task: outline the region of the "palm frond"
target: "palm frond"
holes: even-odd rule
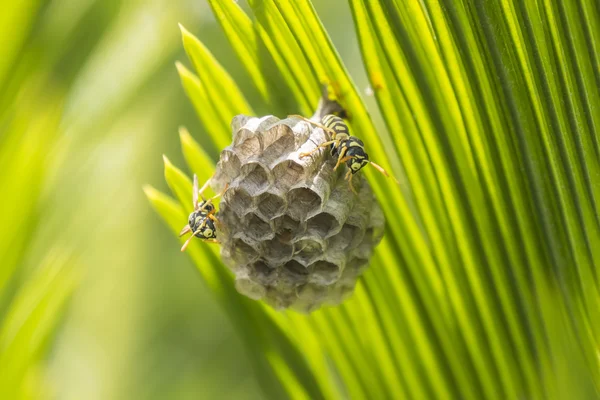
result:
[[[353,297],[342,305],[303,316],[291,312],[279,313],[240,297],[213,250],[195,244],[190,255],[224,305],[242,304],[256,319],[253,328],[239,331],[251,342],[264,343],[260,374],[278,378],[290,397],[415,398],[559,398],[574,386],[582,397],[597,395],[600,382],[598,359],[598,266],[600,262],[600,221],[598,210],[600,179],[598,116],[600,77],[595,39],[600,33],[599,12],[587,2],[518,2],[349,0],[365,67],[387,129],[377,131],[361,98],[309,0],[290,1],[252,0],[253,23],[235,3],[209,2],[237,54],[266,102],[270,98],[260,66],[259,41],[269,50],[302,114],[311,114],[324,83],[347,110],[352,130],[366,142],[370,157],[405,180],[400,187],[378,174],[366,173],[388,219],[387,233]],[[202,118],[207,131],[221,127],[210,138],[217,147],[228,143],[227,120],[245,107],[228,105],[223,97],[244,98],[227,78],[227,91],[215,85],[201,97],[199,86],[183,83],[198,110],[215,109],[215,115]],[[181,204],[153,190],[146,193],[176,233],[185,220],[183,209],[189,209],[191,183],[184,173],[167,164],[167,180]],[[181,137],[187,162],[195,173],[213,169],[186,133]],[[202,47],[184,31],[184,42],[199,77],[223,70],[213,58],[200,64],[188,47]],[[268,331],[294,351],[287,353],[260,338]],[[229,314],[235,322],[248,320],[238,307]],[[247,44],[234,28],[238,23],[251,39]],[[218,125],[207,120],[218,116]]]

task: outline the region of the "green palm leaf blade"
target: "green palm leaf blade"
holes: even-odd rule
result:
[[[184,47],[198,74],[194,74],[180,63],[176,64],[184,88],[195,108],[200,119],[209,135],[210,140],[216,148],[221,149],[227,146],[231,140],[230,124],[231,116],[240,114],[253,115],[252,111],[235,83],[230,76],[214,58],[205,46],[182,26],[180,25]]]
[[[28,282],[20,288],[7,310],[0,326],[0,366],[0,393],[3,398],[19,399],[34,398],[39,394],[31,393],[29,385],[35,382],[34,387],[43,387],[43,383],[30,380],[40,379],[37,369],[43,359],[55,331],[66,308],[69,299],[78,282],[78,274],[73,262],[69,257],[54,250],[41,264],[38,269],[28,278]]]
[[[41,101],[31,104],[15,103],[6,118],[1,119],[3,145],[0,149],[0,193],[2,200],[2,207],[0,207],[0,217],[6,229],[0,234],[0,295],[4,294],[6,287],[21,263],[23,255],[35,229],[37,208],[43,183],[48,151],[53,145],[62,107],[60,101],[52,102],[55,98],[48,93],[50,101]],[[40,95],[37,91],[30,87],[23,87],[24,97]],[[0,301],[7,300],[0,296]]]
[[[206,86],[209,93],[230,93],[230,96],[216,96],[211,98],[217,112],[223,119],[228,120],[229,113],[236,112],[239,114],[252,114],[251,109],[241,94],[236,84],[231,77],[219,63],[215,59],[208,49],[194,36],[189,33],[183,26],[180,25],[184,47],[189,58],[192,62],[201,80]]]
[[[211,287],[248,337],[246,341],[259,361],[262,383],[277,377],[282,384],[271,395],[283,389],[293,398],[533,398],[564,398],[571,386],[583,397],[597,393],[600,381],[598,361],[600,229],[598,202],[600,179],[599,114],[593,112],[600,104],[597,40],[600,28],[598,11],[585,1],[489,2],[436,0],[432,1],[349,0],[365,66],[388,131],[377,132],[355,87],[309,1],[250,0],[255,25],[236,3],[209,1],[233,48],[266,102],[274,97],[264,75],[258,48],[264,43],[303,114],[311,114],[323,82],[347,110],[353,131],[366,142],[371,158],[407,181],[400,187],[375,173],[366,172],[388,219],[388,232],[351,299],[336,308],[322,309],[308,316],[275,311],[237,295],[231,277],[219,263],[215,250],[194,242],[189,253]],[[197,110],[209,113],[200,119],[217,147],[229,141],[228,121],[244,106],[222,96],[244,99],[229,78],[224,91],[210,81],[227,75],[198,40],[184,30],[184,44],[200,78],[179,66],[182,81]],[[154,190],[147,196],[177,233],[191,208],[191,180],[167,161],[164,174],[181,205]],[[181,131],[182,149],[190,169],[207,179],[215,168],[206,154],[186,131]],[[262,341],[259,334],[270,334],[273,342]]]
[[[183,86],[185,91],[193,105],[199,118],[203,123],[208,134],[208,143],[217,148],[228,145],[230,141],[230,133],[225,130],[225,121],[221,120],[215,109],[207,89],[200,79],[182,64],[178,63],[176,65]]]
[[[377,28],[381,30],[385,25],[385,19],[389,16],[394,16],[397,18],[401,18],[402,12],[404,12],[402,24],[397,22],[389,25],[395,27],[406,26],[408,32],[410,29],[411,25],[415,25],[413,21],[418,21],[418,18],[414,18],[416,14],[413,9],[411,13],[407,11],[408,7],[401,12],[400,8],[396,8],[388,3],[387,2],[383,8],[378,8],[374,1],[373,2],[362,4],[364,2],[353,2],[355,15],[355,20],[359,26],[359,33],[360,31],[360,24],[363,23],[363,33],[360,35],[364,38],[366,32],[368,32],[368,26],[364,23],[370,19],[364,17],[366,10],[365,4],[368,4],[372,19],[377,20]],[[511,238],[516,237],[515,233],[518,234],[518,232],[510,232],[510,234],[505,234],[503,238],[507,243],[506,248],[511,249],[509,255],[513,261],[514,270],[517,270],[513,272],[517,276],[525,277],[529,272],[521,270],[522,264],[519,260],[518,254],[515,250],[520,250],[518,242],[516,243],[511,243]],[[503,211],[509,209],[506,204],[505,204],[498,203],[502,206],[497,209],[495,217],[503,224],[502,230],[506,232],[507,226],[511,231],[513,227],[510,224],[510,220],[514,216]],[[420,34],[418,42],[415,38],[412,42],[405,42],[404,46],[409,49],[402,48],[402,51],[396,51],[395,52],[388,47],[388,51],[384,54],[388,55],[394,54],[402,54],[402,52],[414,52],[418,51],[409,46],[413,45],[416,47],[421,44],[419,43],[424,41],[424,36]],[[439,13],[440,9],[434,4],[431,7],[429,16],[433,17],[425,24],[433,24],[437,32],[443,32],[444,27],[443,22],[435,19],[435,10]],[[520,348],[523,345],[524,336],[528,333],[525,330],[521,335],[521,339],[519,339],[519,321],[512,321],[512,332],[511,339],[521,342]],[[510,292],[506,292],[503,296],[505,300],[503,300],[503,309],[506,314],[510,315],[510,313],[515,314],[519,310],[512,310],[515,305],[511,304],[509,296],[512,294]],[[536,382],[536,377],[533,371],[535,365],[530,365],[530,368],[526,369],[526,375],[530,385],[532,386],[531,390],[539,389],[539,388]],[[370,53],[369,55],[365,54],[365,62],[367,66],[371,65],[372,70],[370,74],[373,80],[373,76],[377,76],[377,66],[373,67],[374,62],[372,61],[377,59],[376,54]],[[498,179],[498,175],[492,177],[485,177],[487,185],[490,185],[490,190],[495,190],[492,185],[497,185],[502,183],[502,180],[507,178],[500,176]],[[483,162],[490,162],[484,158],[486,156],[486,152],[478,153],[486,147],[474,147],[474,153],[479,163]],[[379,98],[380,104],[384,104],[384,101],[389,106],[392,99],[386,92],[385,90],[382,90],[377,93]],[[495,279],[501,280],[501,285],[498,285],[500,290],[508,285],[507,279],[502,280],[502,275],[500,274],[502,265],[500,264],[496,270]],[[476,143],[475,140],[480,140],[483,145],[490,146],[490,144],[485,142],[490,139],[485,137],[482,133],[477,133],[482,137],[473,136],[473,142]],[[538,263],[542,266],[545,264],[543,259],[539,259],[539,249],[534,249],[531,252],[531,258],[536,257]],[[497,153],[499,149],[507,159],[509,159],[508,154],[511,151],[509,146],[506,147],[493,149],[491,150]],[[493,92],[487,94],[486,102],[482,102],[481,104],[494,104],[495,100]],[[526,293],[528,289],[525,278],[520,283],[520,290]],[[535,308],[535,302],[533,301],[526,304],[518,304],[523,309],[531,309],[532,304]],[[528,357],[527,353],[523,352],[520,356],[521,360],[527,361],[529,357],[529,364],[532,364],[531,356]],[[393,71],[397,71],[402,70],[397,66],[400,61],[393,61],[391,56],[389,55],[390,63],[394,63],[394,67]],[[540,239],[531,234],[530,230],[526,236],[528,241],[535,241]],[[528,194],[526,191],[523,193],[519,193],[521,203],[523,200],[527,201]],[[412,70],[419,70],[415,65],[419,65],[416,60],[417,56],[413,53],[412,56],[414,56]],[[504,380],[507,384],[511,385],[512,380],[517,381],[514,377],[507,376]],[[407,76],[403,74],[401,79],[399,78],[395,81],[404,83],[409,80]],[[484,81],[488,79],[483,71],[482,72],[478,74],[469,76],[478,76],[482,77]],[[499,120],[504,116],[501,112],[497,115],[490,116]],[[523,219],[527,218],[527,213],[520,210],[518,211]],[[439,38],[453,37],[443,33],[439,33]],[[432,58],[432,54],[435,54],[435,51],[426,53],[427,59]],[[384,37],[388,39],[389,32],[388,35],[380,34],[380,39],[383,43]],[[471,106],[466,109],[477,111],[479,107]],[[479,57],[477,53],[473,53],[473,57],[478,63]],[[473,61],[469,60],[463,60],[464,65],[471,67],[468,63]],[[517,166],[509,166],[516,170],[520,169],[520,165],[516,162]],[[533,225],[536,221],[525,221],[529,226]],[[456,11],[460,7],[449,7],[450,10]],[[511,177],[520,175],[517,174],[505,174]],[[442,102],[441,101],[436,104],[448,104],[448,101]],[[446,57],[450,58],[447,54],[449,54],[452,48],[445,53]],[[386,107],[382,105],[382,110],[385,115]],[[427,32],[427,29],[422,28],[419,32]],[[386,83],[392,81],[389,79],[383,79]],[[453,84],[458,87],[461,82],[457,82]],[[490,166],[480,169],[484,172]],[[403,35],[408,35],[411,33],[407,32],[402,32]],[[499,170],[496,174],[502,174],[504,171]],[[483,115],[482,119],[490,117],[488,115]],[[393,118],[393,110],[389,114],[392,116],[388,118]],[[363,14],[357,16],[357,12],[362,12]],[[397,43],[402,43],[401,39],[398,39]],[[487,82],[483,82],[481,86],[488,84]],[[440,80],[437,75],[434,80]],[[390,40],[386,39],[389,47]],[[474,185],[470,185],[469,188],[472,189]],[[420,63],[427,64],[424,60]],[[455,46],[452,42],[448,44]],[[523,186],[523,183],[516,182]],[[386,85],[386,90],[390,85]],[[541,338],[538,334],[536,338]],[[505,371],[510,369],[505,367]],[[416,78],[425,79],[425,78],[414,77]],[[539,341],[538,343],[543,343],[543,341]],[[409,63],[410,59],[405,62]],[[457,33],[456,36],[461,37]],[[406,93],[409,89],[405,89]],[[393,93],[391,89],[389,93]],[[489,163],[492,167],[493,163]],[[487,189],[485,185],[483,189]],[[505,223],[501,221],[505,219]],[[537,255],[534,251],[538,251]],[[379,17],[374,17],[375,14]],[[402,36],[403,40],[406,37]],[[474,95],[473,98],[477,98]],[[539,330],[539,327],[535,328]],[[460,67],[461,64],[457,65]],[[479,132],[484,132],[483,130]],[[494,161],[493,159],[489,161]]]
[[[202,183],[206,182],[211,178],[214,173],[214,162],[207,153],[193,138],[186,128],[182,127],[179,130],[180,139],[182,151],[186,162],[189,167],[198,177],[198,181]],[[204,193],[204,197],[208,198],[213,196],[215,194],[209,186]]]
[[[369,20],[364,13],[367,11],[364,5],[359,2],[353,2],[353,9],[361,37],[363,41],[363,52],[370,50],[369,54],[365,53],[365,59],[371,78],[377,78],[379,82],[385,82],[385,86],[378,88],[377,82],[373,82],[383,112],[389,121],[395,122],[394,117],[399,114],[405,105],[396,101],[403,98],[403,88],[394,85],[394,78],[391,72],[393,68],[401,69],[402,65],[395,65],[390,68],[387,59],[378,56],[386,53],[374,51],[377,39],[373,37],[373,28],[366,25]],[[421,202],[421,194],[417,193],[420,207],[423,207],[427,229],[435,237],[440,237],[439,232],[447,230],[447,226],[436,226],[439,222],[445,223],[445,216],[434,218],[427,214],[432,211],[439,213],[439,209],[435,211],[435,205],[426,210],[428,196],[435,201],[438,195],[433,187],[427,190],[434,196],[424,195]],[[448,291],[455,308],[459,321],[470,316],[464,314],[465,307],[470,306],[463,304],[460,293],[460,281],[446,273],[447,279]],[[431,174],[425,167],[427,164],[417,163],[416,167],[408,164],[406,168],[410,173],[409,178],[418,181],[426,181],[430,178],[425,174],[425,180],[420,179],[419,173]],[[472,329],[473,322],[467,319],[462,322],[464,328],[463,333],[467,334],[472,344],[481,348],[483,344],[477,344],[476,334]],[[407,138],[401,140],[408,140],[415,144],[411,149],[419,150],[419,143],[422,143],[419,137],[411,137],[411,132],[419,131],[413,128],[409,130],[404,129],[400,132],[406,132]],[[377,21],[377,29],[383,29],[387,23],[381,9],[374,9],[379,12],[371,19]],[[448,260],[448,256],[443,246],[435,246],[441,260]],[[481,366],[485,365],[486,361],[480,357],[482,351],[473,351],[478,358],[476,362]],[[405,163],[414,162],[410,154],[406,154]],[[415,87],[404,89],[404,93],[414,93]],[[460,362],[459,359],[449,358],[452,363]],[[464,383],[468,376],[464,376],[459,379]],[[460,368],[452,368],[453,371],[461,372]],[[464,388],[472,388],[468,385],[463,385]],[[492,379],[488,377],[488,383]]]
[[[30,32],[32,25],[41,2],[38,0],[25,0],[20,2],[6,5],[0,18],[0,86],[5,89],[11,69],[15,66],[19,53],[27,38]]]
[[[57,149],[57,136],[64,103],[61,91],[48,82],[46,74],[38,69],[39,54],[31,50],[29,38],[35,29],[34,23],[43,4],[36,0],[4,5],[0,21],[0,157],[0,219],[4,228],[0,233],[0,393],[1,398],[22,399],[40,398],[47,395],[47,358],[53,338],[61,322],[69,300],[78,282],[78,270],[68,251],[56,247],[55,242],[32,245],[40,237],[46,221],[42,204],[54,153]]]
[[[271,95],[269,92],[269,84],[263,72],[263,68],[260,55],[260,47],[259,38],[253,26],[252,22],[241,8],[236,2],[224,2],[216,0],[208,0],[211,7],[224,32],[240,60],[242,64],[248,72],[254,84],[265,102],[270,103]]]

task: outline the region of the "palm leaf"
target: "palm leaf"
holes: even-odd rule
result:
[[[257,43],[263,41],[303,114],[310,114],[317,101],[321,84],[326,84],[348,112],[354,134],[364,139],[372,158],[405,180],[401,187],[375,173],[367,173],[389,222],[386,235],[353,297],[341,306],[302,316],[292,312],[278,313],[238,296],[213,251],[196,245],[191,257],[226,307],[242,302],[262,326],[242,330],[249,343],[263,343],[259,375],[279,378],[290,397],[415,398],[559,398],[573,387],[581,397],[596,395],[600,382],[598,359],[598,269],[600,253],[598,112],[600,79],[596,38],[600,33],[600,13],[586,1],[518,2],[349,0],[365,67],[387,129],[377,131],[360,96],[309,1],[250,0],[255,20],[251,21],[235,3],[210,2],[232,46],[267,102]],[[211,134],[212,143],[220,147],[228,132],[224,121],[233,117],[236,107],[226,105],[227,97],[244,98],[227,79],[227,91],[215,87],[201,95],[200,85],[184,85],[198,110],[212,106],[221,121],[219,134]],[[167,181],[183,206],[189,209],[189,177],[167,164]],[[184,31],[184,43],[199,76],[222,70],[213,58],[200,65],[193,54],[205,50]],[[154,204],[171,204],[169,212],[161,212],[176,232],[186,217],[169,198],[154,191],[147,193]],[[187,162],[195,173],[203,167],[195,159],[206,160],[188,135],[181,135]],[[287,353],[260,338],[268,330],[277,340],[292,344]],[[236,24],[249,33],[251,23],[256,27],[249,43],[244,45]],[[238,308],[229,314],[234,321],[245,321]],[[214,264],[204,263],[198,251],[211,255]]]
[[[48,176],[49,155],[55,147],[63,104],[59,91],[49,85],[44,75],[29,64],[36,54],[27,47],[27,40],[41,4],[34,0],[7,5],[0,18],[0,195],[1,200],[0,215],[4,229],[0,233],[0,332],[0,394],[2,398],[20,399],[41,398],[47,385],[44,362],[69,300],[77,282],[76,268],[68,250],[60,248],[53,243],[37,249],[37,253],[32,252],[32,242],[39,234],[42,211],[43,187]]]
[[[55,94],[46,89],[44,100],[30,102],[30,95],[40,99],[40,85],[36,82],[21,87],[19,100],[15,101],[0,122],[3,127],[0,155],[0,197],[4,200],[0,216],[6,228],[0,235],[0,336],[0,392],[3,398],[25,399],[38,398],[46,385],[44,381],[44,361],[69,299],[76,285],[75,263],[71,259],[67,250],[59,249],[54,243],[42,248],[43,258],[39,260],[31,251],[33,238],[37,236],[40,225],[40,205],[49,162],[48,152],[55,144],[62,105]]]

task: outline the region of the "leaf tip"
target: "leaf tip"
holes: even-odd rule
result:
[[[176,68],[180,74],[186,69],[184,65],[179,61],[176,61],[175,64]]]
[[[190,34],[188,30],[184,27],[182,23],[178,23],[179,28],[182,35],[183,36]]]
[[[148,184],[144,184],[142,188],[147,198],[151,199],[151,198],[155,197],[156,192],[157,192],[155,188],[152,185]]]
[[[190,142],[191,136],[191,135],[185,126],[180,126],[178,132],[179,132],[180,140],[183,144],[184,143]]]

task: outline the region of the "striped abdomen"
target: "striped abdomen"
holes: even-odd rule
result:
[[[322,124],[326,127],[334,131],[338,135],[340,134],[349,136],[349,131],[348,127],[345,123],[341,117],[330,114],[322,118]]]

